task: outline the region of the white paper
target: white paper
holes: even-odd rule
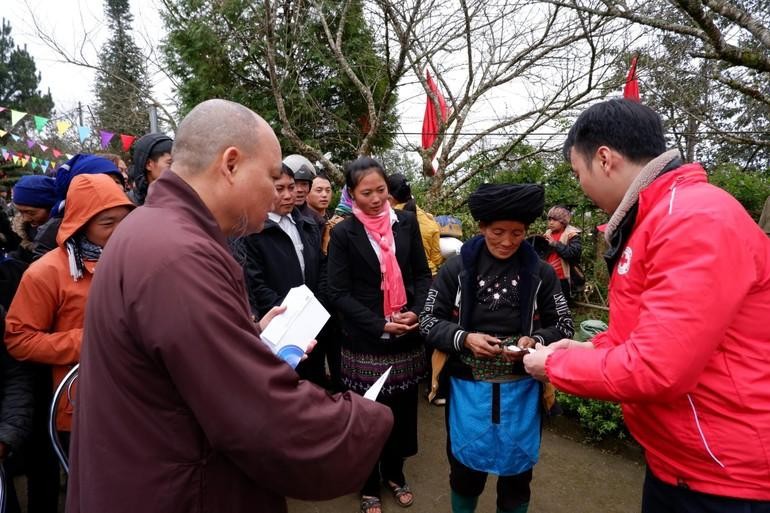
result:
[[[508,345],[510,346],[505,346],[505,349],[512,352],[517,352],[526,351],[530,353],[534,353],[536,349],[532,348],[521,348],[517,346],[513,345]]]
[[[290,290],[281,305],[288,307],[285,312],[273,318],[261,335],[262,340],[270,346],[275,354],[284,346],[291,344],[306,350],[311,341],[314,340],[328,320],[330,315],[307,286],[301,285]]]
[[[366,392],[363,397],[370,400],[375,401],[387,379],[392,368],[391,365],[377,380]]]

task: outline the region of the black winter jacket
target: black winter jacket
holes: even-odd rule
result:
[[[427,344],[450,355],[446,369],[453,375],[470,376],[470,369],[460,361],[459,356],[463,351],[469,351],[464,346],[465,339],[469,333],[476,331],[470,322],[476,298],[476,263],[485,243],[483,235],[469,240],[462,246],[461,253],[448,261],[440,270],[432,285],[420,317],[420,330]],[[521,299],[521,325],[517,328],[520,335],[527,335],[544,344],[573,336],[574,329],[570,311],[553,268],[547,263],[539,259],[531,245],[525,240],[517,251],[520,267],[519,295]]]
[[[325,301],[324,294],[326,277],[325,262],[320,249],[321,236],[318,226],[313,220],[301,215],[296,207],[291,214],[294,220],[304,247],[303,252],[305,267],[304,277],[291,238],[282,230],[278,224],[268,219],[262,231],[239,239],[235,244],[236,257],[244,268],[250,306],[255,314],[261,317],[274,306],[279,306],[291,288],[304,284],[308,286],[321,301]]]
[[[0,441],[8,446],[9,451],[15,451],[21,446],[30,433],[32,426],[34,407],[34,372],[31,364],[13,359],[8,353],[4,341],[0,341]],[[0,337],[4,334],[6,309],[9,305],[17,288],[23,273],[27,266],[24,262],[17,261],[11,258],[6,258],[0,264]]]

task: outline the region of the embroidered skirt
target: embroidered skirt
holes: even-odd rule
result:
[[[375,354],[353,352],[346,348],[341,349],[341,369],[342,381],[345,387],[359,394],[363,395],[371,386],[388,368],[392,367],[390,374],[380,393],[381,396],[391,396],[414,389],[426,373],[426,360],[423,346],[417,346],[412,349],[397,353]]]

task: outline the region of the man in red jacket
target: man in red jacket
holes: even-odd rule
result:
[[[610,328],[586,344],[564,339],[524,357],[528,372],[566,392],[581,396],[621,402],[628,429],[644,448],[648,467],[643,493],[642,513],[770,511],[770,294],[770,242],[737,201],[721,189],[708,184],[705,170],[698,164],[684,164],[677,151],[666,151],[661,119],[648,107],[620,98],[597,104],[582,113],[569,133],[564,149],[584,192],[601,208],[612,215],[605,234],[611,248],[605,256],[610,269]]]

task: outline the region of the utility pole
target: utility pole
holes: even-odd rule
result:
[[[159,132],[158,126],[158,122],[157,109],[155,104],[151,104],[149,108],[150,126],[150,132],[155,133]]]
[[[79,100],[77,111],[78,109],[78,114],[79,126],[83,126],[83,116],[82,105],[80,101]]]

